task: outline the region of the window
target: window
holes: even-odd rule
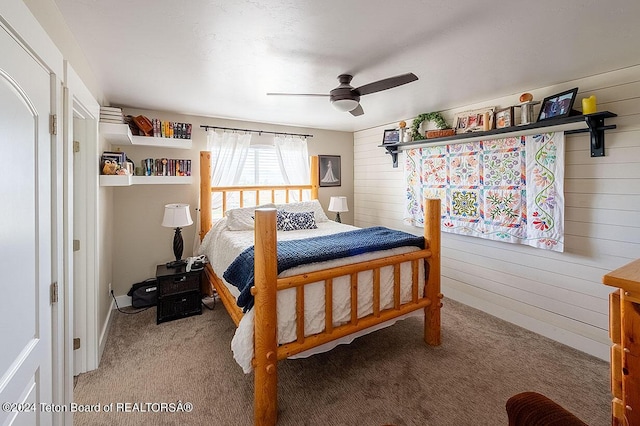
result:
[[[216,133],[209,131],[208,147],[213,152],[212,159],[214,163],[212,177],[212,186],[239,186],[243,187],[260,186],[276,186],[309,184],[309,174],[307,144],[305,138],[277,135],[256,135],[228,133]],[[223,200],[221,192],[212,197],[213,217],[222,217],[222,210],[253,206],[266,203],[280,203],[310,199],[310,191],[287,191],[283,190],[263,191],[247,190],[228,192]]]
[[[286,183],[278,163],[275,146],[252,145],[249,148],[246,159],[237,184],[243,186],[254,185],[283,185]]]

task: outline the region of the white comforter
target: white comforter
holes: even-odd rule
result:
[[[206,254],[216,275],[222,279],[223,273],[241,252],[254,244],[254,230],[236,231],[228,230],[227,219],[223,218],[215,224],[203,240],[199,254]],[[305,336],[324,331],[325,317],[324,283],[316,283],[305,286]],[[296,323],[295,288],[277,292],[278,341],[281,345],[296,340]],[[253,357],[253,326],[254,316],[252,310],[244,315],[237,329],[231,344],[235,359],[247,374],[252,370],[251,361]],[[347,258],[305,265],[281,272],[280,277],[295,275],[311,271],[329,268],[417,250],[417,247],[402,247],[394,249],[369,253]],[[334,279],[333,298],[334,326],[345,324],[350,320],[350,280],[348,276]],[[278,240],[299,239],[331,234],[356,229],[355,227],[330,221],[317,223],[318,229],[293,231],[278,231]],[[372,271],[366,271],[358,275],[358,318],[373,313]],[[393,267],[381,268],[381,310],[393,306]],[[322,346],[297,356],[306,356],[328,350],[342,343],[348,343],[357,337],[393,323],[401,317],[379,326]],[[401,266],[401,302],[411,301],[411,271],[410,262]],[[239,289],[223,280],[226,286],[236,298],[239,294]],[[420,277],[425,276],[421,266]],[[420,282],[421,294],[424,283]]]

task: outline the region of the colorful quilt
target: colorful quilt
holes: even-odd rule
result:
[[[407,185],[405,220],[415,226],[423,226],[424,211],[423,200],[427,198],[440,198],[442,202],[442,231],[519,244],[562,252],[564,247],[564,132],[542,134],[437,146],[428,146],[405,151],[405,177]]]

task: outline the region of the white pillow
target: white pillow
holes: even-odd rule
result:
[[[242,230],[250,230],[254,229],[254,220],[255,210],[258,208],[275,208],[275,205],[270,203],[258,206],[226,210],[225,215],[227,218],[227,226],[229,230],[239,231]]]
[[[319,201],[316,199],[314,200],[299,202],[284,204],[277,204],[276,207],[279,210],[283,210],[289,212],[300,213],[312,211],[314,214],[316,223],[326,222],[330,220],[329,219],[323,209]]]

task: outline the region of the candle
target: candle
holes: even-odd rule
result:
[[[596,97],[592,94],[590,97],[582,99],[582,104],[583,114],[591,114],[596,112]]]

